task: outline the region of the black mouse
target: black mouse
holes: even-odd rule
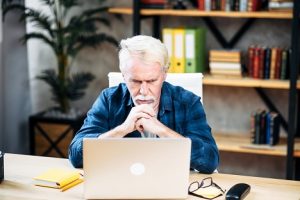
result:
[[[250,191],[250,185],[243,183],[240,183],[236,184],[230,188],[226,194],[226,200],[241,200],[245,198]]]

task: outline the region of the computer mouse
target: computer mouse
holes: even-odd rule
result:
[[[250,191],[251,186],[245,183],[239,183],[234,185],[228,190],[228,192],[226,194],[226,200],[241,200],[245,198]]]

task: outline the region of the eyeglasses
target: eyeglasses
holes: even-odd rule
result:
[[[214,199],[223,195],[226,191],[227,190],[223,190],[220,186],[213,182],[213,179],[210,177],[206,177],[208,178],[204,178],[201,182],[197,181],[191,183],[188,189],[190,195],[192,195],[200,198],[209,199]]]

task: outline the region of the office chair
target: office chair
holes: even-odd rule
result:
[[[201,97],[201,103],[203,103],[202,94],[203,96],[202,85],[202,80],[203,76],[202,73],[168,73],[167,76],[166,81],[174,85],[183,87],[184,89],[188,90]],[[108,75],[109,83],[109,87],[116,86],[120,83],[124,82],[122,74],[119,72],[110,72]]]

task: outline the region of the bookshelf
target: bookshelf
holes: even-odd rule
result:
[[[292,16],[293,17],[291,12],[270,12],[266,11],[250,12],[238,12],[234,11],[230,12],[218,11],[213,11],[205,12],[207,11],[189,10],[184,10],[162,9],[140,9],[140,14],[144,16],[171,16],[192,17],[217,17],[238,18],[259,18],[264,19],[262,18],[271,19],[292,19]],[[110,8],[109,11],[110,13],[119,14],[123,14],[132,15],[133,13],[133,9],[131,8]]]
[[[133,4],[132,8],[110,8],[109,12],[115,14],[132,15],[133,27],[133,35],[138,35],[141,31],[141,20],[147,18],[153,18],[153,36],[159,38],[161,29],[160,24],[160,18],[163,16],[172,17],[170,16],[185,17],[198,17],[202,19],[223,48],[233,48],[246,31],[253,25],[255,20],[264,19],[268,19],[276,22],[276,19],[288,20],[292,20],[292,39],[291,43],[292,51],[290,80],[265,80],[249,78],[225,78],[206,75],[203,80],[203,85],[208,85],[232,87],[250,87],[255,88],[261,98],[270,109],[276,111],[276,107],[272,103],[271,99],[269,99],[262,89],[283,89],[289,91],[289,106],[288,115],[289,121],[284,121],[283,126],[288,132],[288,138],[282,139],[280,144],[273,147],[250,145],[249,136],[232,134],[214,134],[220,151],[227,151],[241,153],[248,153],[264,155],[268,155],[283,156],[287,158],[286,165],[286,179],[300,179],[300,141],[294,138],[296,134],[299,134],[300,128],[300,117],[296,114],[300,112],[300,100],[296,97],[300,95],[300,83],[297,79],[298,70],[300,62],[299,56],[295,56],[300,54],[300,40],[299,42],[300,28],[299,16],[300,10],[300,1],[294,0],[294,8],[293,12],[270,12],[266,11],[248,12],[201,11],[195,10],[181,10],[159,9],[140,9],[139,0],[133,0]],[[213,21],[210,20],[211,17],[224,18],[234,18],[238,19],[243,18],[247,20],[236,33],[229,42],[227,41]]]
[[[205,73],[203,80],[203,84],[206,85],[222,86],[239,87],[252,87],[259,88],[280,89],[289,89],[289,80],[268,80],[260,79],[246,78],[248,77],[242,78],[222,77],[218,77],[212,76],[208,74],[206,75]],[[297,89],[300,89],[300,81],[297,81]]]
[[[279,156],[287,156],[287,150],[286,145],[287,143],[286,138],[280,138],[280,143],[274,146],[264,145],[255,145],[250,143],[250,134],[248,133],[233,134],[223,133],[213,133],[213,135],[218,145],[219,150],[222,151],[234,152],[239,153],[243,153],[258,154],[262,155]],[[298,137],[295,141],[295,145],[294,154],[295,157],[300,158],[300,140]]]

